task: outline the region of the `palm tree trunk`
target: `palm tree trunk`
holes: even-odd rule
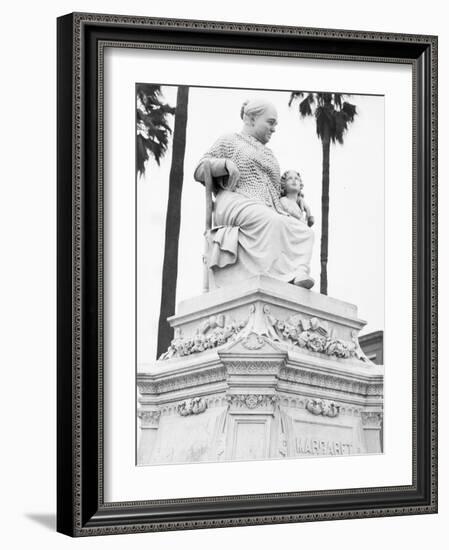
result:
[[[323,294],[327,295],[328,285],[327,273],[328,253],[329,221],[329,177],[330,155],[330,141],[329,136],[324,135],[322,139],[322,151],[323,155],[322,168],[322,199],[321,203],[322,209],[321,240],[321,268],[320,291]]]
[[[178,86],[177,99],[173,137],[172,161],[169,179],[169,193],[166,220],[165,247],[162,280],[162,288],[158,336],[157,357],[167,350],[173,337],[173,331],[166,319],[175,313],[178,264],[178,250],[181,213],[181,202],[184,173],[184,161],[186,142],[186,135],[189,86]]]

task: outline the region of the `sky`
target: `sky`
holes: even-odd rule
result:
[[[384,329],[384,96],[352,95],[345,99],[357,106],[357,115],[342,144],[331,145],[330,162],[330,185],[328,295],[357,305],[359,317],[368,322],[361,334]],[[312,291],[319,292],[320,266],[321,188],[322,156],[321,143],[317,136],[313,117],[300,118],[297,103],[288,108],[290,91],[252,90],[190,87],[178,262],[177,302],[201,294],[203,266],[202,262],[205,200],[203,186],[193,179],[194,170],[201,156],[220,135],[241,130],[240,107],[250,97],[261,97],[272,101],[278,110],[278,126],[268,145],[280,163],[281,173],[287,169],[299,170],[303,178],[305,198],[315,218],[315,242],[310,273],[317,281]],[[152,159],[148,162],[145,175],[137,180],[137,250],[138,364],[155,360],[165,231],[165,224],[172,142],[159,167]],[[177,86],[162,86],[163,98],[172,105],[176,104]]]

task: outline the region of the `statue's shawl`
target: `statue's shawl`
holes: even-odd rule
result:
[[[240,179],[235,191],[249,198],[260,201],[280,212],[285,212],[280,202],[280,170],[278,162],[271,149],[252,136],[244,133],[237,132],[221,136],[210,148],[200,160],[199,165],[206,159],[212,160],[219,159],[230,159],[235,163],[240,173]],[[224,187],[226,183],[220,182]]]

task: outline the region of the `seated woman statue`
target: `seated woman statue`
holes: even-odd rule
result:
[[[271,149],[266,146],[277,125],[277,112],[272,104],[264,100],[255,99],[244,102],[240,114],[244,126],[240,132],[222,135],[210,148],[201,159],[194,173],[195,180],[204,183],[209,167],[214,183],[215,204],[214,209],[214,225],[209,236],[210,248],[206,264],[213,270],[216,287],[227,286],[252,276],[262,274],[309,289],[315,282],[310,276],[310,265],[314,236],[313,230],[302,221],[288,214],[280,203],[281,189],[279,164]]]

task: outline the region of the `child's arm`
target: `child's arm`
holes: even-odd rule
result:
[[[310,208],[303,198],[300,199],[301,202],[300,205],[303,211],[305,212],[306,216],[306,220],[309,227],[313,226],[315,221],[313,216],[312,216]]]
[[[306,203],[304,199],[301,199],[302,203],[302,208],[305,212],[308,219],[311,215],[311,211],[310,208],[307,203]]]

